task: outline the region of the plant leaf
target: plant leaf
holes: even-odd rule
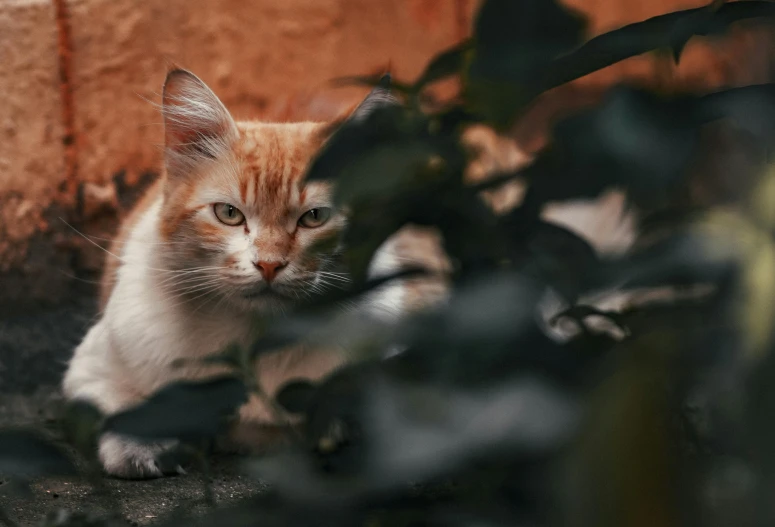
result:
[[[579,198],[594,198],[607,188],[618,187],[627,189],[629,198],[643,200],[656,200],[682,181],[698,139],[699,127],[693,122],[692,99],[662,99],[646,92],[623,88],[612,91],[599,107],[580,113],[557,124],[553,132],[556,141],[534,163],[523,171],[524,175],[532,184],[529,193],[530,200],[540,203]]]
[[[734,126],[751,134],[752,138],[768,147],[775,138],[775,83],[763,84],[733,88],[704,96],[699,99],[694,110],[696,122],[702,124],[718,120],[726,120],[732,122]]]
[[[135,407],[107,418],[103,429],[123,435],[150,440],[171,439],[176,438],[186,441],[195,441],[200,439],[213,437],[222,429],[224,424],[247,399],[246,387],[241,381],[233,377],[225,377],[203,382],[182,381],[168,385],[154,394],[145,402]]]
[[[359,86],[375,87],[380,86],[384,88],[389,88],[391,91],[406,94],[413,93],[414,89],[412,85],[405,83],[398,82],[393,80],[390,74],[378,74],[376,75],[352,76],[339,77],[332,81],[335,85],[342,86],[354,85]]]
[[[498,60],[479,59],[480,50],[477,43],[473,60],[463,80],[473,109],[489,122],[500,128],[510,125],[538,95],[548,90],[579,78],[626,59],[654,50],[668,48],[678,55],[688,40],[695,36],[710,36],[722,34],[733,24],[740,21],[775,16],[775,4],[769,1],[751,0],[744,2],[730,2],[719,6],[717,1],[708,6],[669,13],[631,24],[595,37],[576,49],[547,58],[551,53],[535,58],[532,67],[530,60],[520,62],[508,58],[509,48],[504,44],[495,44],[487,56],[499,56]],[[562,46],[558,45],[551,49],[559,50]]]
[[[411,122],[407,117],[405,110],[399,106],[390,106],[376,108],[365,119],[358,121],[346,121],[333,135],[326,143],[309,167],[306,176],[307,181],[326,180],[336,180],[339,176],[343,169],[365,152],[388,142],[405,140],[405,133],[413,129],[417,130],[417,124]]]
[[[470,110],[483,116],[486,121],[503,127],[510,122],[513,116],[519,113],[532,96],[526,88],[537,73],[543,70],[553,59],[572,50],[582,42],[585,22],[581,16],[562,7],[553,0],[487,0],[480,8],[474,26],[474,47],[463,75],[465,93]]]
[[[25,479],[42,476],[69,475],[76,473],[75,467],[72,462],[61,449],[35,432],[27,430],[18,430],[6,429],[0,431],[0,474]]]
[[[73,401],[68,404],[65,410],[63,421],[64,429],[69,441],[78,451],[82,455],[88,459],[94,458],[96,454],[97,442],[101,426],[104,418],[98,408],[86,401]]]
[[[530,90],[535,95],[557,86],[561,85],[621,61],[653,50],[687,41],[693,36],[707,36],[721,34],[736,22],[749,19],[775,16],[775,4],[768,1],[751,1],[726,3],[716,9],[713,5],[669,13],[631,24],[595,37],[573,52],[554,60],[543,72],[538,72]]]
[[[472,41],[466,40],[454,46],[453,46],[438,54],[430,61],[423,72],[414,84],[414,88],[417,92],[429,84],[460,73],[465,63],[465,54],[469,52],[472,48]]]
[[[486,0],[477,14],[474,26],[475,53],[467,75],[476,78],[480,77],[495,80],[527,80],[538,70],[557,57],[570,51],[581,44],[586,24],[585,19],[577,13],[562,6],[554,0]]]
[[[594,250],[590,244],[574,233],[567,229],[549,222],[539,222],[533,229],[527,243],[528,254],[527,265],[521,270],[530,276],[535,276],[540,282],[548,285],[563,296],[565,300],[572,302],[594,282],[592,276],[599,268],[600,263]]]

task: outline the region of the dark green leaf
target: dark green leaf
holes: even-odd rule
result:
[[[486,0],[477,15],[474,27],[475,52],[468,75],[493,80],[526,81],[553,59],[572,50],[582,42],[586,23],[583,17],[562,6],[554,0]]]
[[[582,17],[562,7],[553,0],[487,0],[478,12],[474,28],[474,48],[472,58],[464,75],[466,96],[470,109],[499,126],[508,124],[532,97],[528,87],[538,73],[544,70],[553,59],[577,47],[582,41],[585,23]]]
[[[598,36],[590,40],[577,50],[558,59],[537,76],[531,90],[536,95],[544,91],[581,77],[631,57],[686,41],[693,35],[702,36],[721,34],[728,30],[729,26],[741,20],[775,16],[775,5],[771,1],[753,1],[727,3],[717,9],[714,5],[670,13],[625,26],[621,28]]]
[[[747,133],[763,147],[767,148],[775,136],[775,85],[768,84],[733,89],[700,97],[684,96],[672,98],[659,97],[643,91],[621,88],[614,90],[599,106],[566,119],[555,126],[553,144],[538,157],[535,163],[517,173],[494,180],[493,186],[514,176],[533,182],[524,200],[538,212],[545,202],[581,198],[594,198],[604,191],[614,187],[625,189],[632,200],[639,204],[659,202],[685,182],[690,167],[702,145],[700,133],[704,125],[718,121],[726,122]]]
[[[416,130],[423,127],[422,122],[412,122],[401,107],[393,106],[380,108],[370,113],[365,119],[356,122],[350,121],[345,122],[327,142],[309,168],[306,177],[308,181],[323,180],[336,180],[343,169],[365,152],[389,142],[396,140],[400,141],[405,140],[406,134],[416,134]]]
[[[97,441],[102,423],[103,417],[100,411],[95,406],[88,402],[84,401],[73,401],[66,406],[63,421],[63,426],[68,439],[79,452],[82,455],[87,458],[92,458],[96,455]]]
[[[452,348],[459,349],[463,353],[479,351],[480,358],[485,359],[490,355],[496,356],[505,353],[511,353],[513,343],[529,331],[534,325],[534,307],[541,290],[540,286],[516,273],[502,272],[472,278],[459,286],[456,292],[444,306],[408,321],[409,344],[421,348],[431,347]],[[452,360],[454,352],[447,355]]]
[[[751,134],[752,138],[759,142],[766,147],[770,146],[775,138],[775,84],[763,84],[729,89],[708,95],[699,99],[695,112],[695,121],[700,124],[721,120],[728,121],[738,128]]]
[[[392,91],[400,93],[413,93],[414,88],[409,84],[394,81],[389,74],[377,74],[379,75],[356,76],[350,76],[337,78],[333,82],[337,85],[343,86],[354,85],[358,86],[379,87],[388,88]]]
[[[684,226],[675,230],[671,234],[655,241],[646,249],[638,251],[624,259],[611,263],[607,271],[611,283],[615,283],[618,287],[635,289],[671,286],[690,286],[694,284],[726,284],[737,275],[742,254],[737,253],[741,248],[723,227],[716,232]]]
[[[169,385],[153,395],[145,402],[135,407],[107,418],[103,430],[142,439],[153,440],[178,438],[187,441],[192,441],[214,437],[223,427],[226,421],[234,416],[238,408],[247,401],[247,392],[244,384],[238,379],[231,377],[226,377],[203,382],[182,381]]]
[[[251,359],[270,353],[281,351],[295,345],[308,344],[315,346],[341,346],[348,341],[350,348],[357,348],[357,343],[371,339],[378,345],[384,344],[385,336],[380,333],[388,331],[386,325],[370,316],[365,307],[366,297],[377,290],[398,280],[427,275],[427,271],[416,266],[382,276],[375,277],[361,284],[353,284],[350,288],[331,291],[299,308],[296,313],[271,321],[261,335],[253,344],[250,350]],[[364,307],[357,311],[340,312],[341,308],[349,302],[364,302]],[[356,349],[350,349],[351,354]]]
[[[460,74],[464,64],[465,54],[472,49],[472,42],[466,40],[438,54],[429,62],[424,71],[415,83],[415,89],[418,91],[427,85],[432,83],[454,75]]]
[[[345,477],[327,477],[309,460],[288,454],[269,458],[253,463],[251,469],[259,477],[274,483],[283,495],[299,503],[334,504],[347,505],[351,500],[373,498],[401,488],[409,481],[425,481],[449,473],[485,456],[503,457],[508,452],[543,454],[565,445],[578,423],[578,405],[565,393],[528,376],[503,384],[495,384],[483,390],[457,390],[433,385],[397,383],[384,376],[368,377],[372,382],[364,394],[357,389],[349,394],[359,403],[356,414],[331,414],[328,423],[346,422],[353,417],[360,417],[361,443],[352,453],[359,462],[346,465]],[[328,396],[339,397],[344,394],[340,387],[329,392]]]
[[[336,190],[335,199],[338,204],[349,204],[364,200],[377,199],[394,194],[397,190],[409,188],[416,182],[420,182],[421,173],[431,162],[437,150],[431,142],[408,141],[404,143],[387,144],[368,150],[352,162],[340,175]]]
[[[595,37],[576,50],[549,59],[535,59],[535,64],[515,62],[507,57],[508,47],[501,43],[492,46],[497,50],[499,46],[504,46],[498,55],[494,50],[491,55],[500,57],[500,66],[495,66],[486,61],[477,64],[479,49],[471,67],[466,85],[474,109],[490,122],[500,127],[509,125],[536,96],[550,89],[584,76],[628,58],[659,49],[671,49],[677,55],[688,40],[694,36],[708,36],[722,34],[733,24],[740,21],[775,16],[775,4],[768,1],[752,1],[726,3],[720,6],[715,2],[709,6],[670,13],[625,26],[621,28]]]
[[[575,301],[578,296],[589,288],[590,283],[595,283],[592,277],[599,267],[599,261],[594,250],[587,242],[571,231],[560,226],[546,222],[539,222],[532,230],[527,242],[527,262],[522,271],[551,287],[570,302]]]
[[[194,359],[194,362],[218,363],[230,367],[233,371],[238,372],[245,366],[246,358],[246,353],[242,346],[236,344],[232,344],[226,348],[223,352],[213,355],[208,356],[203,359]]]
[[[554,129],[555,142],[523,174],[535,185],[530,188],[530,198],[542,202],[579,198],[592,198],[612,187],[626,188],[630,197],[643,200],[654,200],[662,197],[681,182],[693,154],[700,128],[693,122],[691,99],[661,99],[646,92],[620,88],[612,92],[600,106],[567,119],[558,124]]]
[[[431,276],[431,273],[425,268],[418,266],[405,266],[402,269],[382,275],[372,277],[360,284],[355,284],[350,288],[331,291],[317,300],[313,300],[304,306],[302,312],[314,312],[323,308],[327,308],[350,301],[357,301],[360,297],[372,293],[378,289],[390,284],[395,281],[405,280],[405,279]]]
[[[291,381],[279,389],[276,398],[277,402],[287,411],[291,413],[302,414],[306,413],[311,404],[317,388],[311,383],[307,381]]]
[[[7,430],[0,430],[0,474],[25,479],[42,476],[65,475],[75,474],[75,468],[71,461],[61,449],[35,432],[26,430]]]

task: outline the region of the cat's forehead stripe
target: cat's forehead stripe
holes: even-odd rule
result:
[[[251,182],[251,178],[241,177],[239,180],[239,193],[242,203],[248,203],[247,199],[249,188]]]
[[[241,139],[239,146],[239,156],[242,161],[243,169],[240,176],[239,189],[240,197],[247,205],[256,207],[267,213],[278,216],[286,213],[289,204],[303,201],[307,196],[301,194],[302,179],[307,165],[321,145],[319,129],[321,125],[314,123],[273,124],[251,123],[240,123]]]

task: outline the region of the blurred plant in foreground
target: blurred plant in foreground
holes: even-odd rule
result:
[[[333,137],[310,168],[308,178],[335,180],[337,202],[351,211],[350,224],[342,235],[352,284],[316,300],[290,317],[271,321],[252,350],[232,349],[213,359],[231,364],[238,376],[169,386],[142,406],[105,420],[88,408],[71,408],[64,423],[86,458],[99,431],[114,431],[149,439],[180,438],[207,465],[201,454],[250,389],[266,397],[249,372],[255,357],[306,339],[320,344],[348,342],[356,361],[316,385],[297,381],[285,387],[273,403],[278,414],[303,414],[307,420],[303,435],[278,453],[245,461],[246,471],[272,485],[273,492],[199,519],[174,520],[186,525],[579,525],[770,525],[775,513],[770,496],[775,489],[775,428],[768,418],[775,409],[775,339],[775,172],[769,155],[775,136],[775,85],[756,85],[707,94],[670,95],[624,87],[613,89],[600,104],[556,123],[551,142],[528,167],[472,185],[463,177],[470,158],[461,135],[472,124],[507,130],[542,92],[634,55],[668,49],[677,62],[688,39],[721,34],[740,20],[767,20],[775,14],[775,2],[714,2],[706,7],[667,14],[583,41],[586,20],[551,0],[486,0],[479,10],[472,38],[436,56],[413,84],[368,76],[348,81],[385,86],[402,98],[402,104],[381,108],[364,120],[349,123]],[[341,313],[340,306],[395,279],[420,280],[428,272],[417,268],[371,282],[364,277],[374,251],[406,224],[437,228],[452,265],[449,300],[388,325]],[[541,219],[547,204],[597,196],[611,188],[622,189],[643,219],[641,240],[628,256],[603,259],[575,233]],[[43,444],[21,442],[17,430],[0,433],[0,472],[21,476],[70,468],[65,456]],[[580,331],[565,342],[551,338],[536,312],[549,292],[562,298]],[[516,179],[528,187],[520,206],[496,215],[480,195]],[[621,312],[605,313],[579,302],[589,293],[614,290],[628,292],[633,302]],[[438,102],[427,93],[431,84],[446,78],[458,78],[462,89],[456,98]],[[748,163],[738,167],[714,149],[714,139],[745,146]],[[591,317],[603,318],[622,329],[623,339],[595,331],[585,322]],[[639,292],[667,289],[673,294],[639,302]],[[379,357],[393,345],[405,350],[385,360]],[[705,170],[701,162],[716,154],[715,170]]]

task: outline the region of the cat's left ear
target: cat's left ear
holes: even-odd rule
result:
[[[391,75],[388,73],[381,78],[379,85],[374,88],[351,114],[348,120],[357,122],[365,119],[377,109],[392,106],[400,106],[400,101],[390,92]]]
[[[239,135],[235,122],[223,104],[207,85],[193,74],[185,70],[178,69],[169,72],[165,81],[162,100],[162,111],[164,120],[165,142],[165,158],[168,174],[173,177],[185,174],[195,168],[197,164],[209,159],[216,159],[226,152]]]

